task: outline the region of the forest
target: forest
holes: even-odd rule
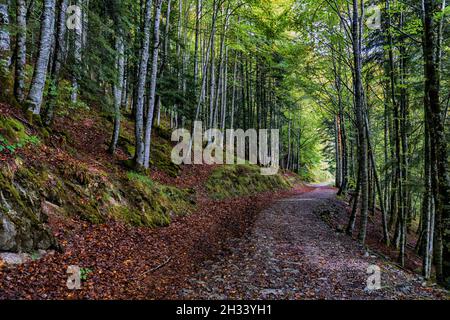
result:
[[[374,299],[449,299],[450,281],[450,5],[444,0],[5,0],[0,0],[0,299]],[[238,165],[174,163],[171,158],[174,131],[181,128],[195,136],[195,123],[201,121],[208,130],[279,130],[279,150],[272,147],[269,153],[279,152],[278,175],[262,176],[259,169],[266,163],[244,161]],[[381,285],[372,290],[366,280],[372,267],[381,272]],[[243,157],[253,150],[248,142]],[[214,142],[207,136],[205,146]]]

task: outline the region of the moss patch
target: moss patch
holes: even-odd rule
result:
[[[155,167],[172,177],[177,177],[181,169],[179,165],[174,164],[171,159],[172,145],[170,141],[171,136],[170,132],[166,129],[158,127],[154,129],[154,134],[152,139],[150,160],[150,164]],[[128,133],[124,130],[121,135],[119,141],[119,146],[127,153],[129,157],[133,157],[135,153],[134,138],[131,134]]]
[[[12,143],[16,143],[25,140],[29,137],[23,124],[19,121],[13,118],[7,117],[0,115],[0,135],[4,136],[7,139]]]
[[[46,219],[42,212],[39,194],[39,190],[36,184],[39,179],[39,175],[22,167],[20,161],[15,164],[19,168],[14,171],[8,166],[1,167],[0,174],[0,250],[21,251],[25,251],[29,252],[38,249],[47,249],[51,247],[57,247],[56,242],[48,229],[44,224]],[[32,190],[29,186],[33,186]]]
[[[195,203],[195,194],[193,190],[187,189],[182,190],[174,187],[164,185],[154,182],[148,177],[133,172],[128,174],[128,185],[130,194],[128,198],[134,203],[131,204],[135,207],[133,210],[127,209],[124,216],[125,220],[134,225],[154,227],[155,226],[164,226],[168,225],[173,217],[188,214],[193,210]]]
[[[180,166],[173,163],[171,157],[172,149],[172,145],[167,143],[167,141],[159,137],[155,137],[152,142],[151,156],[150,157],[151,165],[156,167],[172,177],[177,177],[180,171]]]
[[[215,199],[222,199],[249,195],[257,193],[288,188],[292,186],[288,180],[279,175],[265,176],[260,174],[260,169],[258,166],[248,165],[229,165],[220,167],[213,172],[206,185],[207,190],[210,196]]]

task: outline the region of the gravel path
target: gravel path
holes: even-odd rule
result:
[[[423,286],[420,277],[397,268],[392,264],[377,257],[368,255],[356,242],[346,235],[335,232],[321,219],[318,211],[326,205],[335,202],[335,190],[320,186],[311,192],[296,195],[291,198],[278,201],[260,214],[251,231],[244,239],[231,239],[227,251],[222,253],[215,261],[206,261],[197,274],[189,280],[189,285],[178,293],[180,298],[187,299],[435,299],[447,297],[444,291]],[[381,269],[381,290],[371,291],[366,289],[368,275],[367,270],[370,265],[378,265]]]

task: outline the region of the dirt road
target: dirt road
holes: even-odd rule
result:
[[[346,235],[332,230],[320,217],[320,211],[330,203],[337,202],[334,189],[318,185],[313,191],[278,201],[260,214],[251,231],[244,239],[231,239],[226,251],[213,261],[206,261],[198,274],[191,278],[188,286],[179,291],[180,298],[189,299],[434,299],[446,297],[444,292],[424,286],[419,276],[400,269],[391,263],[369,254],[355,241]],[[381,271],[381,290],[367,290],[368,266],[378,266]]]

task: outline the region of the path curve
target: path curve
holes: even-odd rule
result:
[[[333,231],[320,217],[318,211],[329,203],[338,202],[335,198],[336,190],[326,187],[318,187],[310,192],[296,195],[290,198],[278,201],[269,208],[261,212],[251,231],[244,239],[231,239],[227,249],[214,261],[206,261],[197,274],[189,280],[189,285],[178,292],[181,299],[189,299],[408,299],[433,299],[440,295],[435,290],[422,286],[422,281],[417,275],[403,271],[388,262],[367,254],[354,240],[344,234]],[[382,289],[373,291],[366,290],[368,276],[367,271],[370,265],[378,265],[381,269]]]

